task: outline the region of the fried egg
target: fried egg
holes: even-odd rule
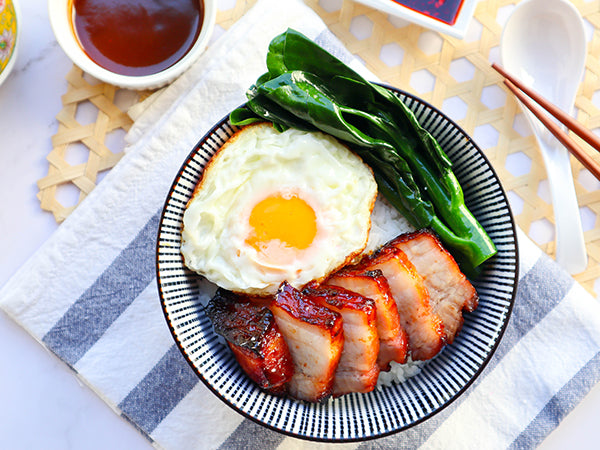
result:
[[[210,160],[184,212],[181,250],[186,266],[222,288],[252,295],[273,295],[284,280],[298,288],[313,280],[320,280],[349,261],[364,249],[369,235],[371,213],[377,194],[377,188],[372,171],[361,159],[333,137],[319,132],[308,132],[291,129],[281,133],[268,124],[262,123],[243,128],[228,140]]]

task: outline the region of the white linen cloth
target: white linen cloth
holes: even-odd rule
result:
[[[135,425],[157,448],[174,449],[247,448],[265,449],[314,448],[327,446],[290,438],[257,425],[224,405],[199,381],[176,348],[160,308],[155,277],[155,243],[158,218],[171,183],[187,154],[212,125],[245,100],[244,92],[265,69],[265,55],[271,38],[290,27],[300,30],[366,76],[373,78],[327,29],[318,16],[300,1],[260,0],[237,24],[220,37],[185,75],[144,104],[127,138],[129,146],[125,157],[0,292],[0,305],[10,316],[63,361],[111,407]],[[520,232],[520,285],[509,326],[492,360],[474,384],[454,403],[427,421],[404,432],[365,443],[345,443],[342,448],[530,448],[538,444],[600,379],[600,304]]]

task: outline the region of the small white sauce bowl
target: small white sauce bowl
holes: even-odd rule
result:
[[[0,0],[0,85],[6,79],[13,68],[16,60],[20,41],[21,28],[19,6],[16,0]]]
[[[177,62],[171,66],[155,74],[139,76],[133,76],[118,74],[104,68],[93,61],[83,50],[76,36],[72,20],[72,8],[73,0],[48,0],[49,16],[52,29],[59,44],[73,63],[92,76],[102,81],[119,87],[138,90],[159,88],[171,82],[187,70],[190,66],[206,48],[214,28],[216,17],[216,0],[203,0],[204,6],[204,17],[199,36],[190,50]]]

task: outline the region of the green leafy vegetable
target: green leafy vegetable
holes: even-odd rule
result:
[[[305,130],[320,130],[348,143],[374,171],[380,191],[416,228],[430,227],[437,233],[445,244],[452,249],[465,270],[472,270],[495,254],[497,249],[485,231],[465,205],[462,189],[452,170],[452,163],[432,135],[420,125],[412,112],[395,94],[381,86],[369,82],[325,50],[297,31],[290,29],[272,40],[267,56],[267,70],[247,92],[247,105],[232,112],[229,120],[236,125],[246,125],[261,120],[271,121],[280,132],[290,127]]]

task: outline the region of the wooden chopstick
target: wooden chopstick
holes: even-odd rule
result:
[[[600,179],[600,164],[592,158],[574,141],[532,101],[532,99],[536,102],[596,150],[600,152],[600,139],[589,130],[559,108],[526,86],[517,79],[508,73],[500,66],[495,63],[491,66],[505,78],[504,82],[507,87],[548,129],[567,149],[576,158],[597,178]]]

